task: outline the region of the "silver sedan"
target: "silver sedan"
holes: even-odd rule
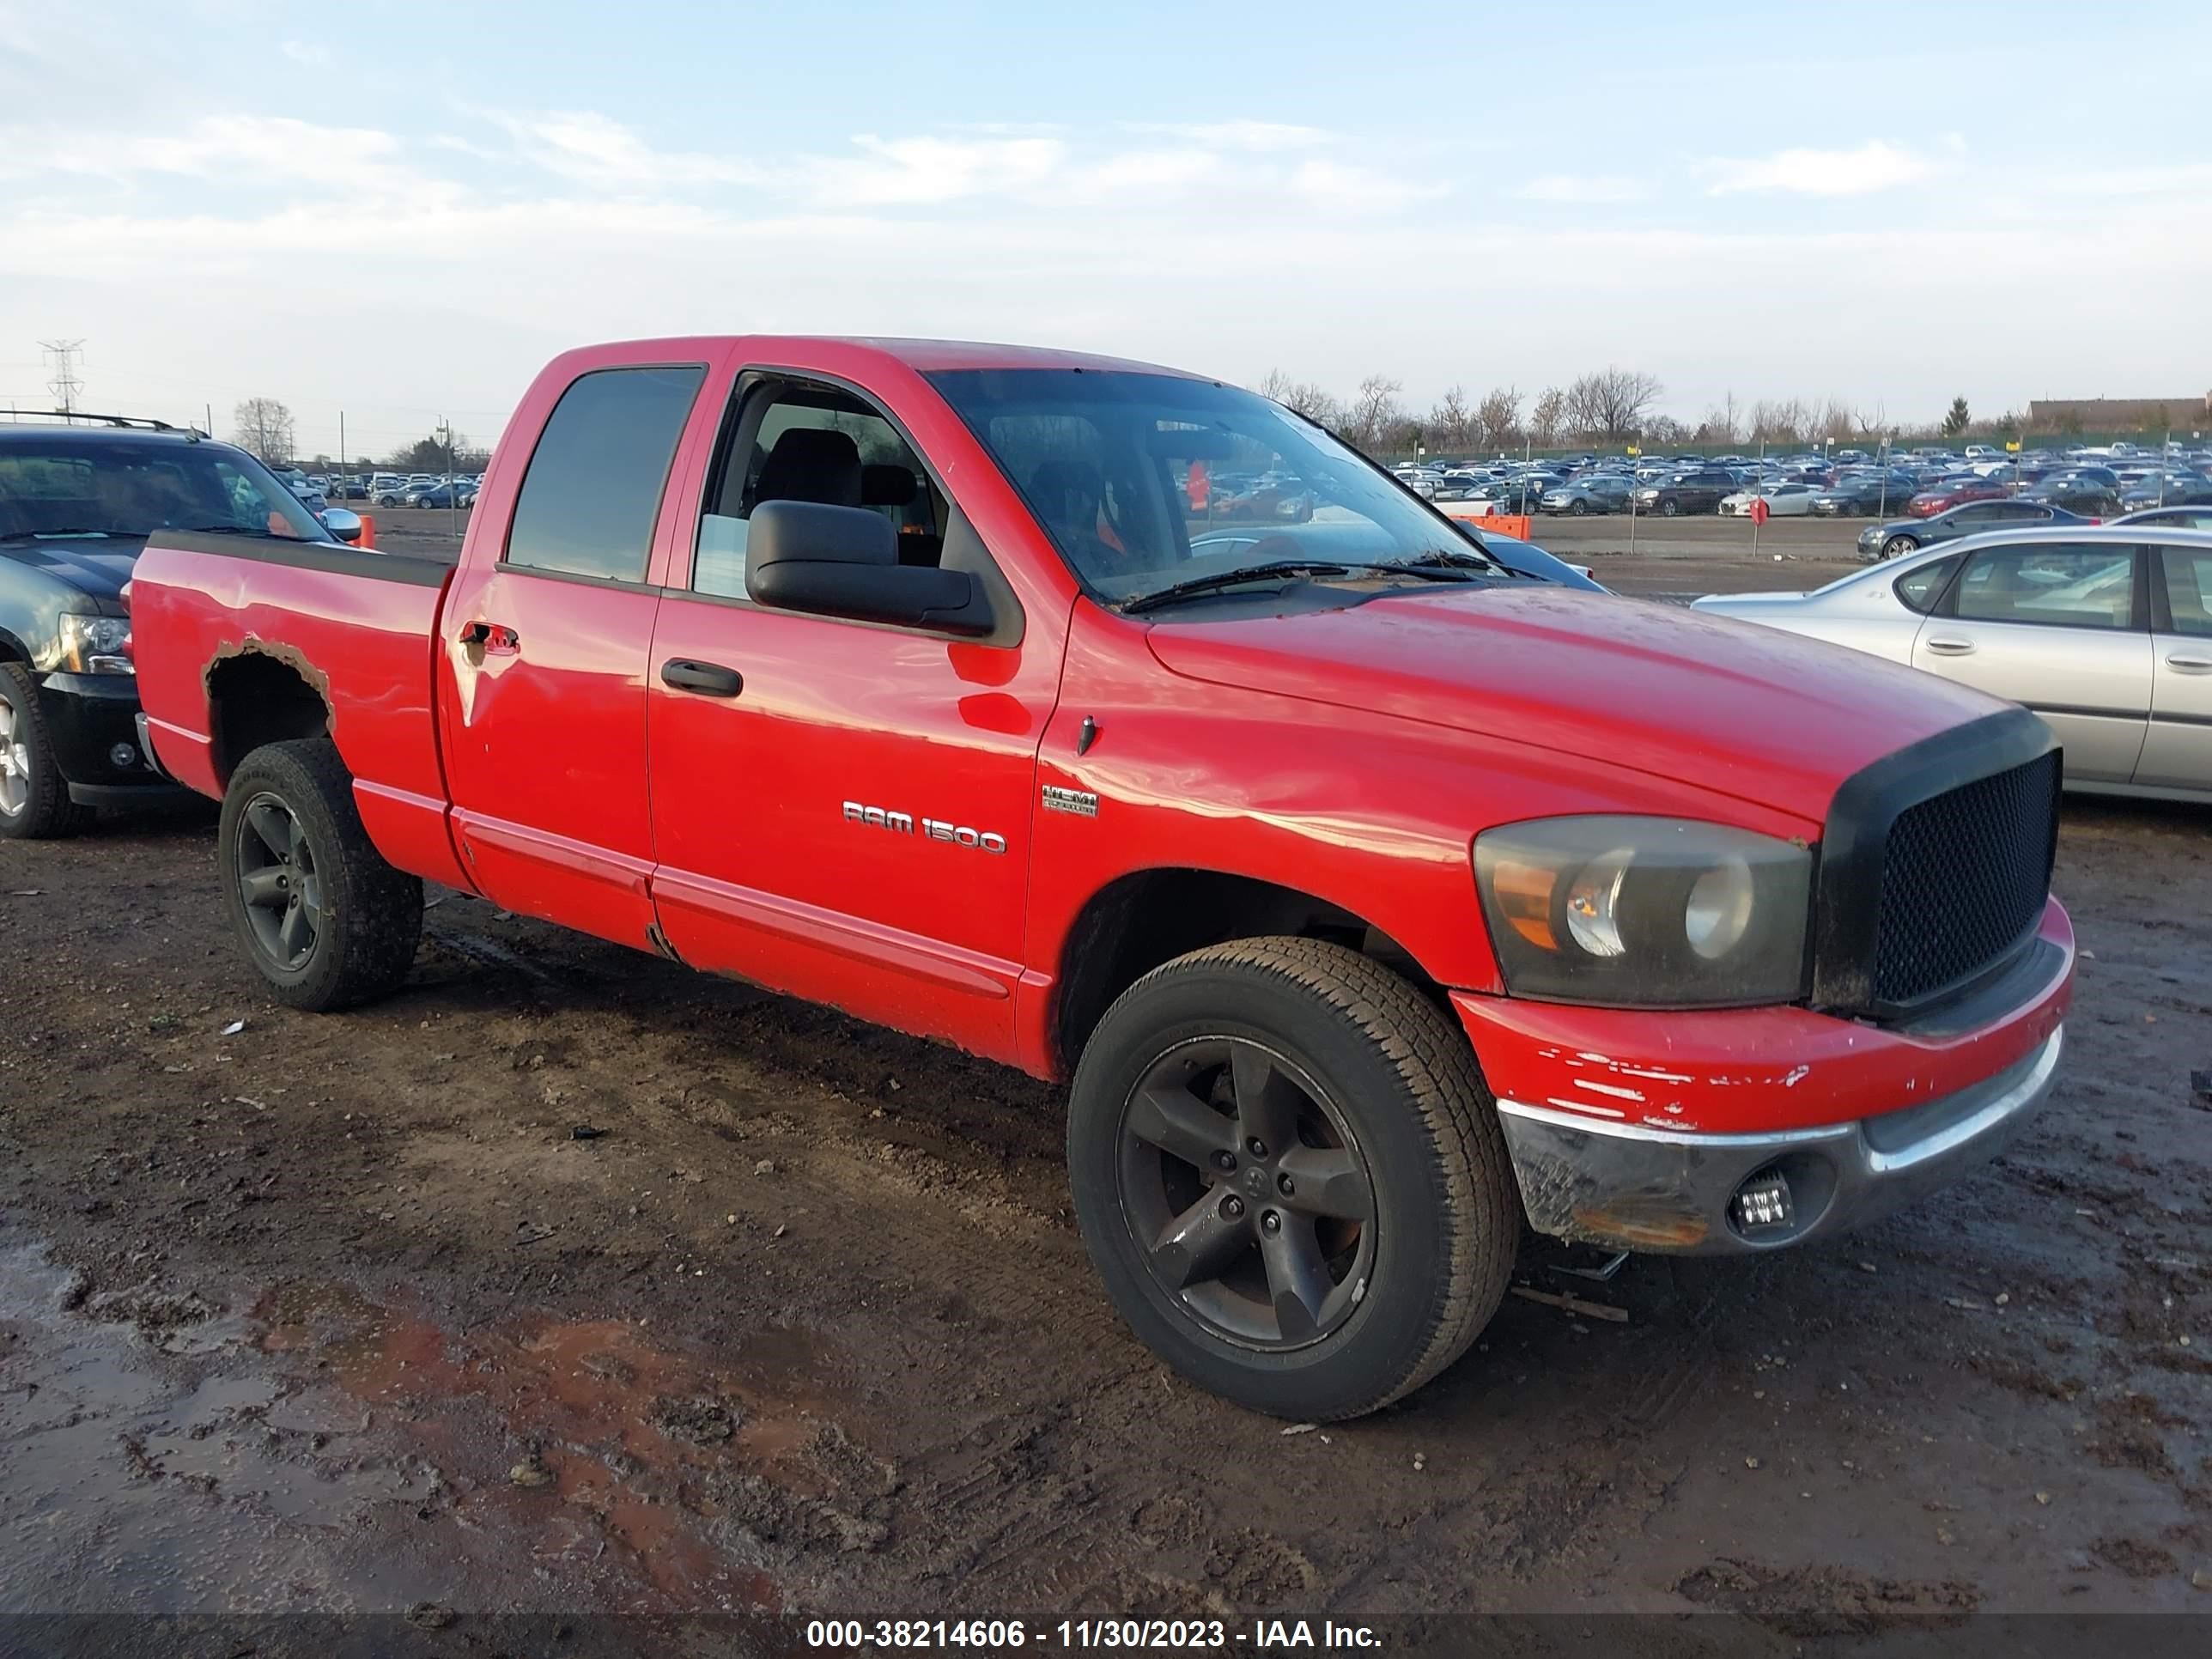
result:
[[[2049,722],[2063,744],[2066,786],[2088,793],[2160,797],[2212,804],[2212,533],[2149,522],[2141,526],[2053,526],[1957,540],[1856,573],[1812,592],[1710,595],[1694,602],[1702,611],[1752,621],[1886,657],[2026,705]]]

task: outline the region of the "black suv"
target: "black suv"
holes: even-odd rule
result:
[[[1683,474],[1655,485],[1645,486],[1633,492],[1638,511],[1665,516],[1717,512],[1721,500],[1743,488],[1735,475],[1718,468],[1709,468]]]
[[[73,831],[100,805],[138,805],[182,793],[155,771],[138,721],[139,705],[125,587],[149,534],[169,528],[327,544],[331,535],[302,503],[249,453],[161,422],[77,415],[58,425],[0,423],[0,838],[45,838]]]

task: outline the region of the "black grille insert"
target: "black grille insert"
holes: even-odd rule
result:
[[[2057,829],[2060,757],[2055,750],[2021,765],[1963,784],[1906,808],[1893,819],[1883,848],[1873,987],[1875,1001],[1894,1007],[1912,1005],[1972,978],[2018,945],[2039,915],[2048,894]]]

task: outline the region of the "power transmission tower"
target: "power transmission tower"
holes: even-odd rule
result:
[[[76,361],[82,355],[82,339],[40,341],[42,354],[55,371],[47,384],[54,398],[57,410],[65,413],[73,412],[82,382],[75,372]]]

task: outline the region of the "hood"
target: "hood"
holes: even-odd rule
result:
[[[124,537],[51,538],[37,540],[0,542],[0,559],[38,571],[96,599],[119,602],[120,590],[128,580],[146,542],[143,536]]]
[[[1148,641],[1163,666],[1184,678],[1424,721],[1540,746],[1589,765],[1625,767],[1699,786],[1822,823],[1838,783],[1875,760],[1928,736],[2006,707],[1979,693],[1870,656],[1759,626],[1670,606],[1561,590],[1472,586],[1394,593],[1336,610],[1153,626]]]

